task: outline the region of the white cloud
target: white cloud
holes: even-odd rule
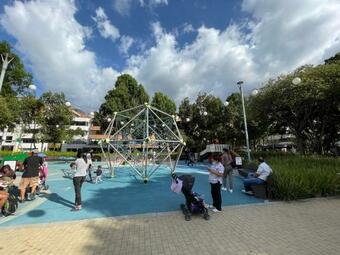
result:
[[[156,39],[156,45],[141,55],[131,57],[129,61],[129,72],[136,76],[147,88],[149,92],[162,91],[172,96],[178,101],[187,96],[194,98],[200,90],[213,90],[215,95],[220,95],[227,92],[228,85],[234,84],[234,81],[240,79],[240,69],[243,74],[242,79],[256,80],[256,76],[254,64],[248,53],[249,47],[243,41],[242,35],[239,31],[237,26],[231,26],[223,32],[217,30],[217,29],[202,27],[198,29],[198,36],[194,42],[182,48],[178,47],[176,39],[174,35],[163,30],[159,23],[154,23],[152,26],[153,32]]]
[[[340,2],[336,0],[299,0],[274,1],[268,0],[244,0],[241,8],[250,15],[249,19],[241,23],[229,25],[225,30],[220,30],[203,26],[197,30],[197,36],[194,41],[181,47],[178,45],[175,32],[166,32],[159,23],[153,23],[152,28],[156,41],[154,46],[138,55],[132,56],[129,60],[127,69],[146,85],[149,91],[163,91],[180,101],[184,96],[195,97],[200,90],[207,91],[213,90],[213,94],[218,95],[224,98],[230,93],[237,91],[236,82],[240,79],[245,80],[245,87],[248,92],[253,88],[258,87],[269,78],[291,71],[301,65],[321,63],[325,59],[340,51],[340,20],[337,16],[340,12]]]
[[[85,42],[88,31],[75,20],[74,15],[77,10],[72,0],[63,1],[55,0],[35,0],[37,1],[23,2],[16,1],[11,5],[4,7],[4,13],[0,17],[0,22],[7,32],[12,35],[17,39],[17,43],[16,48],[26,56],[30,61],[35,78],[39,80],[44,91],[50,90],[57,92],[64,92],[69,100],[84,109],[92,110],[99,105],[108,89],[112,88],[117,72],[111,68],[100,68],[96,63],[94,53],[86,49]]]
[[[120,14],[124,16],[125,15],[129,15],[132,3],[135,1],[133,0],[113,0],[113,8]]]
[[[191,33],[195,31],[194,26],[193,28],[192,24],[186,23],[184,24],[182,29],[183,33]]]
[[[153,8],[159,5],[168,5],[168,0],[113,0],[113,7],[120,15],[124,16],[128,16],[132,7],[133,4],[139,4],[140,7],[146,7]]]
[[[163,5],[168,5],[168,0],[149,0],[149,5],[153,6],[160,5],[165,4]]]
[[[113,41],[117,40],[120,36],[120,32],[119,31],[114,25],[113,26],[105,13],[104,9],[102,7],[98,7],[96,11],[96,16],[94,17],[93,18],[97,25],[97,27],[102,37],[103,36],[105,38],[109,38]]]
[[[119,51],[125,55],[127,55],[130,48],[134,42],[134,39],[132,37],[123,35],[120,39]]]

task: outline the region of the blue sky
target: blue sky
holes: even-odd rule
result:
[[[340,51],[340,20],[337,16],[340,12],[340,1],[334,0],[275,0],[114,0],[38,0],[24,1],[2,0],[0,8],[0,38],[10,41],[16,51],[24,60],[26,66],[33,74],[40,93],[50,90],[64,93],[72,103],[88,111],[96,110],[120,73],[129,73],[145,86],[150,95],[159,90],[174,98],[178,104],[186,96],[194,99],[199,92],[209,92],[224,99],[231,93],[238,91],[235,83],[239,80],[244,80],[247,92],[262,86],[265,81],[282,73],[288,72],[303,64],[317,64]]]

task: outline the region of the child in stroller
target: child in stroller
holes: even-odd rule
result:
[[[206,205],[205,205],[203,197],[199,195],[199,194],[192,191],[193,186],[195,181],[195,178],[191,175],[182,175],[178,177],[177,175],[173,173],[171,178],[173,178],[171,187],[172,191],[179,194],[181,191],[185,197],[186,203],[186,205],[182,204],[181,203],[181,208],[183,213],[185,216],[185,220],[190,221],[191,219],[191,214],[201,214],[205,220],[209,220],[210,217]]]

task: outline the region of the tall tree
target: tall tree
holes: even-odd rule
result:
[[[96,114],[95,118],[95,122],[103,128],[107,125],[107,117],[112,117],[115,112],[121,111],[127,109],[149,102],[149,97],[144,89],[143,85],[137,83],[137,81],[131,76],[127,74],[123,74],[117,78],[117,80],[113,89],[108,91],[105,97],[105,102],[100,106],[98,114]]]
[[[8,53],[11,58],[15,58],[9,64],[5,75],[4,82],[2,87],[1,94],[7,97],[9,96],[13,96],[24,93],[25,91],[32,82],[32,75],[25,70],[24,66],[19,57],[12,51],[11,47],[8,42],[4,41],[0,41],[0,54],[4,54]]]
[[[156,92],[152,100],[151,105],[169,114],[174,115],[176,112],[176,105],[174,101],[171,98],[164,94],[160,92]]]

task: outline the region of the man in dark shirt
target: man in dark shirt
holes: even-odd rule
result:
[[[25,159],[23,164],[24,166],[24,171],[19,185],[20,193],[20,201],[23,202],[25,198],[25,194],[26,188],[29,185],[31,188],[31,194],[30,198],[31,200],[35,199],[35,195],[36,187],[38,186],[39,182],[39,170],[43,163],[43,159],[41,157],[37,156],[37,151],[33,151],[31,156]]]

